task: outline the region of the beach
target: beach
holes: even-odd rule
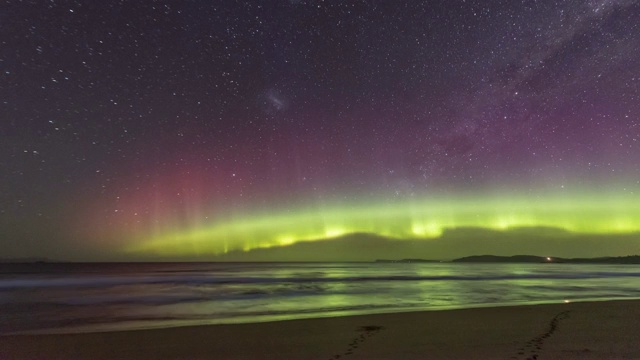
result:
[[[271,359],[535,359],[623,359],[640,358],[640,321],[640,300],[627,300],[479,308],[435,311],[409,312],[255,323],[196,326],[94,333],[30,335],[10,335],[0,337],[0,359]]]

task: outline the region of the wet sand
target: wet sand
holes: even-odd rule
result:
[[[634,300],[470,309],[370,315],[285,321],[251,324],[217,325],[96,333],[44,335],[16,335],[0,337],[0,359],[216,359],[320,359],[325,360],[390,359],[640,359],[640,301]]]

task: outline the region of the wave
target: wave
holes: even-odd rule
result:
[[[0,290],[26,289],[60,287],[104,287],[126,285],[150,285],[157,284],[196,285],[219,284],[256,284],[299,283],[317,283],[389,281],[500,281],[538,279],[587,279],[633,277],[640,277],[640,272],[583,272],[575,273],[512,274],[471,276],[465,275],[409,276],[404,275],[390,276],[358,276],[336,277],[239,277],[201,276],[89,276],[71,277],[12,279],[0,279]]]

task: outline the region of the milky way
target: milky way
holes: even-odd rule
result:
[[[398,239],[435,238],[448,228],[471,227],[494,229],[549,227],[585,234],[630,233],[639,232],[640,156],[640,2],[631,0],[513,1],[289,1],[211,1],[145,2],[8,1],[0,7],[0,235],[0,257],[45,256],[75,259],[125,259],[129,256],[213,255],[366,232]]]

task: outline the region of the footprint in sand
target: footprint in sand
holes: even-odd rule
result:
[[[337,354],[333,356],[330,360],[334,360],[339,359],[345,356],[351,355],[365,340],[372,336],[376,334],[384,328],[381,326],[371,325],[366,326],[362,326],[357,329],[360,334],[353,339],[348,345],[346,351],[341,354]]]
[[[552,318],[549,324],[548,330],[544,333],[527,342],[525,345],[517,350],[517,355],[510,358],[513,359],[519,359],[534,360],[538,360],[539,356],[539,353],[542,349],[543,342],[552,335],[557,329],[560,321],[565,319],[569,316],[569,311],[563,311]]]

